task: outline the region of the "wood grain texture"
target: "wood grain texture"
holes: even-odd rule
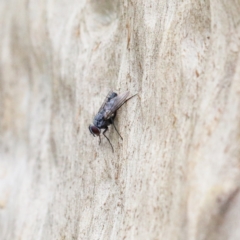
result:
[[[0,218],[0,238],[4,240],[27,239],[59,240],[76,239],[154,239],[177,240],[240,240],[240,197],[239,192],[240,170],[240,2],[236,0],[136,1],[98,0],[82,1],[72,0],[54,1],[12,0],[0,2]],[[98,139],[91,136],[87,128],[110,88],[120,93],[128,90],[133,94],[139,94],[120,109],[115,121],[124,141],[111,128],[108,134],[115,150],[114,155],[106,139],[102,139],[102,144],[98,146]]]

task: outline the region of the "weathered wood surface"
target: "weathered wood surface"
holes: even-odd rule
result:
[[[122,239],[213,240],[240,239],[240,197],[239,193],[240,169],[240,0],[134,1],[119,1],[101,0],[81,1],[73,0],[53,1],[13,0],[0,2],[0,197],[0,235],[3,240],[60,239]],[[109,136],[115,149],[114,155],[106,139],[99,147],[98,140],[90,135],[87,126],[110,88],[120,92],[128,90],[133,94],[138,92],[138,96],[126,104],[118,113],[117,125],[124,139],[122,142],[115,131],[111,130]]]

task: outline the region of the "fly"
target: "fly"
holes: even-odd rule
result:
[[[95,135],[100,137],[99,138],[99,145],[101,142],[101,137],[100,139],[101,129],[103,129],[103,134],[104,136],[108,141],[111,147],[113,152],[114,152],[113,146],[112,145],[109,139],[105,134],[108,130],[108,126],[112,124],[114,128],[120,137],[123,139],[117,129],[114,123],[114,120],[116,116],[117,110],[125,103],[133,97],[137,95],[137,94],[134,95],[128,98],[127,98],[129,94],[129,91],[125,92],[120,95],[112,91],[110,91],[104,101],[98,112],[94,118],[93,121],[93,125],[89,124],[89,130],[91,134],[95,137]]]

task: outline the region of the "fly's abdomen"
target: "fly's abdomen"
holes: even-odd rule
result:
[[[113,92],[109,97],[108,101],[112,99],[117,96],[117,93]]]

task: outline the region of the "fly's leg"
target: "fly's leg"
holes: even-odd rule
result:
[[[109,139],[105,134],[106,131],[107,133],[108,128],[107,126],[103,132],[104,137],[105,135],[105,139],[106,137],[108,141],[111,146],[113,153],[114,151],[113,147]]]
[[[121,136],[116,127],[114,123],[114,118],[111,118],[111,122],[113,125],[116,131],[121,138],[123,140],[122,136]],[[114,115],[114,117],[115,117],[115,116]]]
[[[99,146],[101,142],[101,138],[99,134]]]

